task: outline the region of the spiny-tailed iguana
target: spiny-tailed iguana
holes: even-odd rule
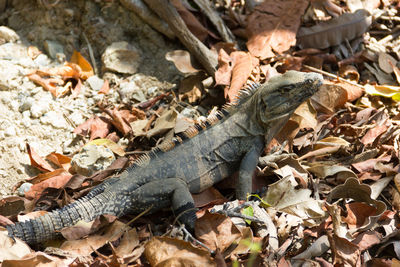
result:
[[[204,122],[191,127],[183,134],[178,135],[172,140],[144,155],[121,175],[107,180],[90,191],[87,195],[64,207],[53,211],[35,219],[7,226],[9,236],[21,238],[30,244],[39,243],[56,237],[58,230],[75,224],[81,220],[90,221],[102,214],[109,214],[120,216],[130,213],[139,213],[151,207],[152,212],[170,206],[189,230],[193,230],[196,218],[193,199],[190,193],[198,193],[210,187],[224,178],[231,176],[234,172],[239,171],[236,193],[238,199],[244,199],[251,190],[251,177],[257,165],[259,157],[264,147],[280,130],[297,107],[315,93],[322,83],[321,74],[289,71],[282,75],[271,78],[268,83],[252,87],[241,94],[236,103],[211,116]]]

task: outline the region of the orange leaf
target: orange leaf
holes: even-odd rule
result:
[[[68,171],[68,170],[70,166],[71,158],[67,156],[54,152],[46,156],[46,159],[50,161],[56,165],[63,168],[64,170]]]
[[[57,88],[58,86],[62,86],[64,83],[64,81],[62,79],[58,78],[52,78],[46,79],[42,78],[39,74],[33,73],[28,75],[28,78],[35,83],[41,86],[46,90],[50,92],[56,97],[58,96]]]
[[[63,172],[62,173],[58,175],[45,180],[39,183],[32,185],[32,187],[25,193],[25,197],[29,199],[32,199],[36,197],[40,197],[40,196],[45,189],[49,187],[54,188],[61,188],[69,181],[72,176],[72,174],[68,173],[63,170]]]
[[[54,171],[54,170],[50,165],[49,163],[48,163],[43,159],[33,150],[27,142],[26,145],[26,146],[31,163],[32,166],[35,167],[44,172]]]
[[[51,178],[57,176],[61,174],[66,171],[65,170],[61,168],[50,172],[42,173],[41,173],[36,176],[27,179],[25,180],[33,184],[36,184]]]
[[[251,74],[254,67],[258,65],[258,59],[253,56],[249,53],[241,51],[235,51],[230,55],[233,60],[233,65],[231,82],[230,86],[229,91],[225,92],[231,102],[233,100],[237,97],[239,91],[243,86],[246,82],[248,78]]]
[[[80,66],[80,67],[82,71],[80,78],[84,80],[94,75],[94,72],[92,67],[88,61],[82,56],[80,52],[74,50],[74,51],[71,57],[70,62],[74,63]]]
[[[101,88],[98,93],[101,94],[107,94],[109,92],[109,88],[110,89],[108,80],[104,80],[104,82]]]

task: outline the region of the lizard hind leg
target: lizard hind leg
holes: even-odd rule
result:
[[[169,178],[165,179],[161,179],[149,182],[143,185],[136,190],[132,202],[139,206],[142,211],[148,208],[152,205],[153,206],[152,211],[171,206],[176,216],[178,216],[178,220],[185,225],[186,229],[193,233],[196,219],[196,211],[193,199],[189,191],[189,189],[185,181],[179,178]]]

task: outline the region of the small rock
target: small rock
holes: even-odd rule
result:
[[[9,105],[12,110],[16,112],[19,110],[19,102],[16,100],[12,100]]]
[[[132,74],[137,72],[140,62],[140,57],[139,50],[132,45],[127,42],[115,42],[108,46],[102,56],[102,60],[105,70],[117,72],[127,74]]]
[[[64,50],[62,45],[56,41],[46,40],[44,42],[44,48],[47,54],[53,59],[57,59],[57,54],[64,54]]]
[[[31,183],[26,182],[24,183],[19,187],[17,192],[19,196],[23,197],[27,191],[29,191],[33,184]]]
[[[19,111],[22,112],[30,110],[34,102],[34,99],[31,97],[26,97],[22,98],[22,99],[21,103],[19,107]]]
[[[86,80],[92,89],[96,92],[100,91],[104,83],[104,80],[95,75],[93,75]]]
[[[37,102],[33,105],[32,105],[30,109],[31,115],[34,118],[39,118],[45,113],[49,110],[49,103],[46,101],[39,101],[41,102],[35,101]]]
[[[16,136],[16,130],[14,126],[10,126],[6,128],[4,132],[5,136]]]
[[[48,67],[49,64],[50,66],[51,61],[48,57],[48,56],[44,54],[42,54],[38,55],[34,60],[34,63],[38,66]]]
[[[83,123],[85,120],[82,115],[81,112],[77,111],[74,111],[73,113],[68,116],[71,121],[77,126]]]
[[[137,83],[133,82],[124,82],[120,84],[120,91],[123,103],[128,103],[133,99],[139,102],[143,102],[146,101],[146,97],[144,93],[140,87],[135,84]]]
[[[0,131],[0,140],[4,139],[5,137],[5,132],[4,131]]]
[[[49,124],[56,128],[63,129],[67,129],[68,127],[68,125],[63,116],[55,111],[50,111],[46,113],[40,118],[40,121],[44,124]]]
[[[9,28],[5,26],[0,26],[0,44],[8,43],[9,42],[17,42],[20,38],[16,32]]]
[[[89,176],[93,174],[93,173],[97,171],[106,169],[115,159],[113,152],[109,149],[103,146],[92,145],[90,144],[83,147],[81,151],[73,157],[71,161],[71,165],[72,171],[82,175]]]

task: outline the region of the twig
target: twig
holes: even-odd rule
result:
[[[162,0],[145,0],[148,6],[160,16],[163,20],[167,22],[169,26],[183,44],[195,57],[201,64],[209,75],[214,76],[218,63],[217,56],[201,42],[190,32],[185,23],[179,15],[177,11],[168,1]]]
[[[220,34],[222,39],[226,42],[235,43],[235,38],[230,29],[226,26],[224,22],[217,12],[212,8],[210,0],[194,0],[194,1],[199,7],[203,12],[210,20],[216,28],[219,33]]]
[[[93,52],[93,50],[89,41],[85,33],[83,32],[82,34],[88,47],[89,53],[90,58],[93,66],[94,74],[98,74],[99,73],[97,67],[95,59]]]
[[[364,86],[363,86],[359,84],[345,79],[338,76],[325,71],[321,70],[318,69],[307,65],[303,65],[303,67],[312,71],[317,72],[334,79],[337,79],[343,82],[356,86],[365,90]]]
[[[175,35],[164,21],[163,21],[152,11],[144,4],[142,0],[120,0],[121,4],[128,9],[134,12],[142,19],[154,29],[168,37],[170,39],[174,39]]]

